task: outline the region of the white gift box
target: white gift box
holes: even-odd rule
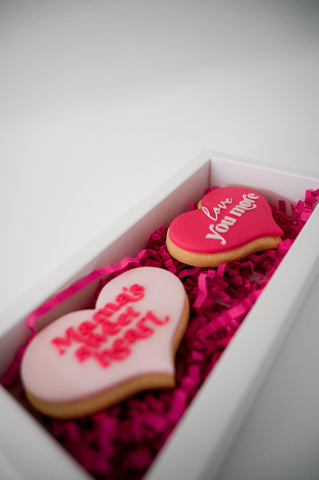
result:
[[[146,475],[147,480],[216,478],[226,456],[279,350],[296,318],[296,313],[317,273],[319,262],[319,209],[316,208],[305,226],[216,366],[213,370]],[[0,375],[4,372],[12,360],[16,351],[24,342],[28,334],[25,324],[26,316],[48,298],[97,268],[109,264],[114,264],[127,256],[133,256],[144,247],[151,233],[162,225],[168,225],[174,217],[188,208],[189,203],[200,199],[205,189],[210,186],[243,185],[257,190],[273,203],[280,199],[296,202],[304,197],[305,189],[317,189],[319,185],[318,179],[259,166],[223,155],[205,152],[112,226],[105,229],[98,237],[30,291],[0,314]],[[2,414],[0,441],[0,477],[11,480],[40,478],[79,479],[90,478],[41,426],[1,387],[0,392],[0,406]],[[58,308],[41,319],[41,324],[46,324],[63,313],[84,307],[92,295],[96,285],[92,284],[66,301]]]

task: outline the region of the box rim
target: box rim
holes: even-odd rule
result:
[[[147,473],[143,480],[158,480],[172,476],[177,479],[188,478],[196,479],[203,478],[216,478],[225,458],[265,379],[272,366],[281,346],[285,340],[311,285],[319,272],[319,248],[311,231],[315,228],[319,235],[319,205],[318,205],[277,269],[261,295],[246,317],[240,328],[208,377],[176,428],[168,444],[164,446]],[[206,420],[200,415],[203,410],[208,410],[211,397],[219,406],[225,398],[223,386],[233,375],[233,366],[238,365],[248,336],[251,336],[253,325],[256,332],[256,317],[265,321],[265,305],[271,301],[277,303],[281,296],[281,289],[283,276],[288,280],[293,275],[295,267],[293,256],[307,250],[307,259],[300,273],[299,282],[290,288],[288,305],[283,305],[281,312],[273,316],[273,323],[278,317],[284,320],[273,330],[266,343],[264,335],[259,345],[259,365],[253,366],[252,354],[246,358],[245,382],[241,381],[236,385],[240,390],[235,403],[231,401],[223,402],[224,409],[228,409],[228,414],[216,417],[213,426],[210,417],[210,429],[213,433],[207,435]],[[205,431],[207,443],[206,448],[201,435],[196,437],[196,442],[191,441],[191,435],[196,429],[201,432]],[[296,177],[318,181],[317,178],[293,174]],[[186,457],[188,462],[175,462],[180,458]],[[230,396],[234,399],[234,390]],[[201,418],[200,426],[197,422]]]
[[[231,157],[224,154],[215,154],[212,152],[204,152],[200,157],[186,165],[182,170],[182,174],[179,170],[169,181],[165,182],[164,186],[159,187],[158,191],[153,199],[152,206],[153,207],[160,204],[160,203],[167,194],[167,192],[171,192],[172,185],[176,184],[181,185],[181,183],[189,178],[203,166],[209,163],[209,167],[213,160],[218,158],[222,160],[226,158],[227,160]],[[156,476],[156,468],[158,472],[158,466],[162,455],[166,455],[166,448],[175,449],[172,445],[173,436],[177,435],[177,431],[187,420],[191,414],[193,406],[193,403],[186,412],[182,420],[173,433],[171,440],[167,442],[167,446],[165,446],[163,450],[155,461],[146,475],[150,480],[155,480]],[[123,227],[122,219],[132,218],[136,220],[137,216],[138,216],[138,219],[143,218],[139,216],[141,211],[140,206],[132,217],[129,212],[122,217],[119,225]],[[227,367],[221,367],[225,363],[225,359],[222,364],[223,356],[218,363],[214,369],[212,374],[217,371],[221,370]],[[206,381],[197,395],[195,401],[195,402],[199,401],[196,399],[201,397],[200,396],[204,396],[204,388],[208,381]],[[64,265],[64,271],[66,271],[67,266],[73,262],[75,258],[77,258],[80,252],[77,252],[74,257],[72,257],[71,262],[66,262]],[[255,168],[259,169],[263,169],[270,170],[268,167],[264,167],[257,164],[253,164],[249,163],[249,165]],[[315,276],[318,267],[317,262],[315,269],[311,272],[312,277],[310,278],[308,275],[308,283]],[[248,318],[252,315],[255,310],[253,308],[247,317],[243,325],[245,325]],[[110,226],[103,230],[103,237],[104,239],[105,232],[109,230],[114,224]],[[150,207],[143,210],[145,214],[150,211]],[[270,169],[279,172],[286,173],[284,170]],[[242,164],[246,165],[247,163],[241,160],[238,160]],[[268,289],[269,284],[263,293],[262,298]],[[100,234],[97,243],[101,242],[101,236]],[[279,266],[275,275],[279,276],[278,275],[278,271],[281,266]],[[56,271],[61,270],[59,266],[54,273],[55,276]],[[295,176],[299,177],[302,176],[296,173]],[[308,222],[313,218],[314,212]],[[289,171],[286,175],[292,175]],[[306,177],[314,180],[314,177]],[[283,261],[284,262],[288,256],[290,252],[288,254]],[[0,337],[4,333],[0,331]],[[37,287],[35,286],[33,291],[35,291]],[[96,244],[95,246],[95,252],[97,249]],[[228,352],[229,348],[227,348],[226,353]],[[0,324],[0,329],[1,331],[1,322]],[[300,238],[301,234],[297,237]],[[237,160],[235,156],[234,160]],[[180,180],[182,175],[182,181]],[[235,342],[236,338],[235,336],[234,340]],[[39,425],[37,428],[41,428]],[[306,224],[305,228],[308,226]],[[115,237],[118,236],[114,234]],[[219,367],[220,363],[222,365]],[[216,378],[217,373],[215,373]],[[193,478],[198,478],[194,476]],[[319,215],[315,216],[319,217]],[[119,222],[115,222],[116,224]],[[37,304],[40,302],[36,302]]]

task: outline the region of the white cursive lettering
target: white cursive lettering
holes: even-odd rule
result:
[[[220,234],[224,234],[229,231],[230,227],[232,227],[245,212],[257,208],[255,201],[260,197],[254,193],[242,194],[242,200],[235,206],[229,211],[229,215],[226,215],[220,220],[218,224],[210,224],[209,227],[210,233],[207,233],[205,238],[209,239],[218,240],[221,242],[221,245],[226,245],[227,243],[225,238]],[[217,221],[222,209],[226,209],[227,208],[226,204],[231,204],[233,199],[226,198],[226,200],[219,203],[217,207],[213,207],[213,216],[207,207],[202,207],[203,211],[207,217],[216,222]],[[232,215],[239,218],[235,218],[231,216]]]
[[[231,204],[232,203],[232,199],[226,198],[225,200],[219,203],[217,207],[213,207],[213,213],[211,213],[207,207],[202,207],[203,212],[212,220],[215,221],[217,221],[222,209],[226,209],[227,208],[227,204]]]
[[[215,231],[215,227],[212,223],[211,225],[210,223],[209,228],[211,232],[206,235],[206,238],[211,239],[220,240],[222,245],[224,245],[226,244],[226,240],[220,235],[221,234]]]

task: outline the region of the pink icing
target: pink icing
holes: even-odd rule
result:
[[[215,253],[232,250],[259,238],[269,236],[283,236],[282,230],[274,221],[269,204],[261,194],[246,188],[236,187],[224,187],[212,191],[202,198],[202,208],[184,213],[174,219],[169,228],[169,235],[174,244],[185,250],[200,253]]]
[[[182,342],[177,358],[176,388],[169,391],[147,392],[81,421],[64,421],[36,416],[37,421],[96,479],[120,480],[124,478],[141,479],[157,453],[163,445],[183,413],[200,388],[209,371],[213,369],[217,361],[246,315],[264,288],[312,212],[319,194],[319,190],[306,192],[305,200],[291,206],[291,216],[287,216],[287,208],[285,200],[279,201],[279,208],[273,206],[274,217],[284,231],[284,237],[277,250],[272,250],[232,264],[222,265],[215,269],[186,268],[167,254],[165,245],[166,227],[154,231],[145,250],[141,250],[135,258],[126,257],[116,265],[106,265],[91,273],[52,297],[30,314],[26,322],[32,334],[36,333],[35,326],[38,318],[98,278],[102,279],[106,275],[120,274],[128,268],[135,268],[148,265],[168,269],[182,280],[191,301],[191,320]],[[25,344],[19,351],[10,367],[1,380],[15,398],[25,406],[24,400],[18,396],[15,382],[25,348]]]
[[[27,390],[35,396],[45,401],[56,402],[72,401],[104,390],[133,377],[151,373],[165,373],[174,376],[174,361],[172,354],[172,339],[180,320],[185,302],[185,292],[182,284],[178,278],[166,270],[150,267],[142,267],[127,271],[107,283],[100,293],[94,310],[84,310],[72,312],[61,317],[44,329],[32,340],[25,353],[21,368],[22,380]]]

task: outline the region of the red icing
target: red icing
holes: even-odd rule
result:
[[[273,219],[271,209],[268,203],[262,195],[245,188],[233,187],[226,187],[210,191],[202,200],[202,208],[181,214],[170,224],[169,235],[174,244],[185,250],[200,253],[216,253],[235,249],[256,239],[267,236],[282,236],[283,232]]]
[[[80,332],[79,334],[72,326],[65,330],[65,337],[56,337],[50,341],[57,348],[60,355],[64,355],[68,347],[74,342],[82,343],[83,345],[75,350],[74,354],[76,359],[80,362],[84,362],[91,357],[97,360],[102,367],[108,367],[112,360],[122,360],[128,357],[131,352],[129,345],[147,338],[155,332],[150,326],[145,324],[148,321],[159,326],[166,324],[169,320],[169,316],[165,316],[163,320],[159,318],[150,310],[145,315],[137,321],[133,327],[126,330],[121,337],[115,338],[109,348],[98,349],[107,342],[109,336],[113,336],[120,332],[122,328],[132,322],[133,319],[139,317],[140,313],[133,310],[132,307],[128,307],[125,313],[120,315],[115,323],[107,320],[101,325],[93,324],[87,321],[81,323],[78,328]],[[91,333],[97,327],[102,328],[102,334]]]
[[[144,287],[140,285],[134,284],[128,290],[127,287],[123,287],[123,292],[116,296],[115,303],[108,302],[105,306],[96,312],[94,316],[94,319],[99,322],[104,322],[104,319],[109,317],[113,315],[113,313],[117,311],[128,303],[132,302],[136,302],[144,297]],[[126,292],[130,291],[131,295]]]
[[[92,318],[96,323],[89,321],[85,321],[80,324],[77,332],[72,326],[65,330],[65,337],[54,337],[51,342],[62,356],[66,351],[67,347],[71,346],[72,341],[83,343],[94,348],[106,341],[108,336],[118,334],[122,327],[131,323],[132,318],[139,315],[129,306],[124,313],[121,313],[115,322],[108,320],[112,315],[130,302],[136,302],[144,297],[144,287],[140,285],[134,284],[130,288],[124,287],[122,292],[114,298],[116,303],[110,302],[94,313]],[[97,327],[99,323],[102,327],[98,333],[93,332]],[[83,358],[81,352],[79,357]]]
[[[75,342],[83,345],[75,350],[74,355],[78,362],[85,362],[88,358],[93,358],[104,368],[109,366],[112,361],[120,361],[125,359],[131,354],[130,345],[136,342],[147,338],[154,333],[154,329],[145,323],[150,321],[155,325],[161,326],[169,321],[169,316],[166,316],[162,319],[158,318],[152,311],[147,311],[145,315],[140,319],[141,313],[128,306],[125,311],[119,314],[115,320],[109,320],[113,315],[130,302],[136,302],[144,297],[144,287],[140,285],[134,285],[128,289],[123,287],[123,292],[116,296],[115,303],[108,303],[103,307],[94,313],[91,320],[85,320],[78,325],[77,329],[73,326],[67,328],[62,337],[55,337],[51,340],[51,344],[57,349],[58,354],[64,355],[68,349]],[[114,339],[110,338],[119,334],[124,328],[132,323],[134,319],[138,319],[132,327],[124,331],[121,336]],[[107,348],[102,348],[109,340],[113,343]]]
[[[233,335],[264,288],[311,213],[319,195],[319,191],[307,191],[305,200],[291,206],[291,216],[287,215],[286,205],[284,201],[279,202],[279,208],[273,207],[275,219],[284,231],[284,237],[277,250],[268,251],[228,265],[222,265],[217,269],[186,268],[167,254],[165,243],[166,228],[160,228],[153,233],[147,248],[141,251],[136,258],[125,258],[117,265],[107,265],[102,272],[92,272],[100,276],[111,273],[121,274],[127,267],[134,268],[143,265],[155,266],[168,269],[182,279],[192,304],[191,320],[178,355],[176,387],[173,391],[149,392],[131,398],[99,414],[75,421],[62,421],[37,415],[36,418],[67,451],[96,479],[107,478],[111,480],[119,480],[125,478],[140,480],[167,439],[181,416],[200,388],[207,374],[211,371]],[[14,386],[20,362],[21,355],[17,355],[3,382],[10,388],[10,384]],[[39,310],[30,314],[29,328],[34,332],[34,322],[43,311]],[[25,401],[12,387],[12,394],[25,406]],[[90,275],[81,280],[82,284],[97,277]],[[49,300],[55,307],[58,296]],[[71,287],[74,294],[76,285]],[[62,295],[69,293],[66,289]]]

